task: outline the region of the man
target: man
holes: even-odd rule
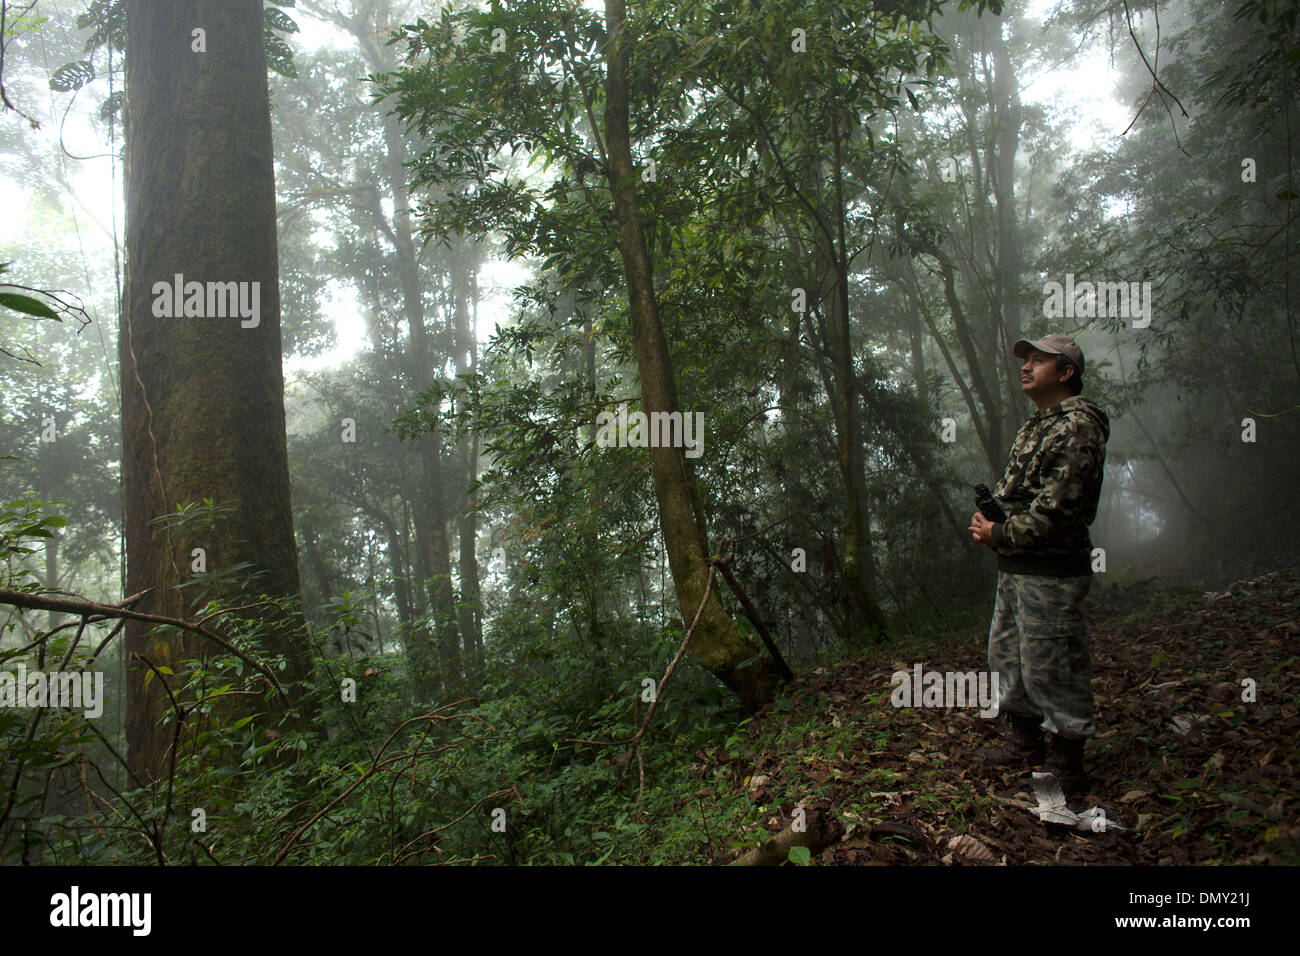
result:
[[[1095,517],[1100,493],[1109,425],[1106,413],[1081,395],[1084,355],[1071,337],[1054,333],[1036,341],[1017,340],[1012,353],[1025,360],[1021,370],[1022,390],[1039,408],[1018,432],[1004,475],[993,492],[1007,519],[996,524],[977,511],[969,527],[976,541],[997,552],[999,572],[995,608],[989,635],[989,667],[998,674],[1000,694],[999,712],[1008,714],[1013,734],[1004,748],[977,753],[993,765],[1038,765],[1046,757],[1045,768],[1055,773],[1068,794],[1085,794],[1090,783],[1083,765],[1083,742],[1096,731],[1086,624],[1080,605],[1091,585],[1091,546],[1088,529]],[[1050,756],[1044,732],[1053,734]]]

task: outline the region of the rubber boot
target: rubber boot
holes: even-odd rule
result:
[[[1041,717],[1009,713],[1012,731],[1009,739],[1000,749],[982,748],[976,751],[976,755],[993,766],[1006,766],[1020,764],[1031,766],[1042,762],[1046,754],[1046,741],[1040,725]]]
[[[1086,738],[1064,738],[1058,735],[1053,735],[1051,751],[1044,764],[1044,770],[1054,773],[1067,794],[1078,795],[1086,795],[1092,782],[1083,765],[1083,754]]]

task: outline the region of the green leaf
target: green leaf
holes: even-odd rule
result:
[[[805,846],[796,846],[789,849],[787,857],[788,861],[796,865],[805,866],[810,865],[811,861],[811,854],[809,848]]]
[[[78,89],[95,78],[94,65],[89,61],[84,60],[67,64],[57,69],[51,77],[49,83],[50,88],[57,92],[70,92]]]
[[[294,33],[299,32],[299,27],[294,20],[280,10],[272,8],[265,8],[264,13],[265,23],[268,28],[287,33]]]
[[[289,78],[297,78],[298,76],[291,49],[281,37],[267,29],[264,38],[268,68],[273,71]]]
[[[106,120],[110,118],[120,110],[125,101],[125,92],[120,90],[112,93],[104,102],[99,112],[100,118]]]
[[[61,321],[60,317],[47,306],[35,298],[15,293],[0,293],[0,305],[18,312],[41,318],[52,319],[56,321]]]

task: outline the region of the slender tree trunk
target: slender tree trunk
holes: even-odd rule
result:
[[[925,408],[931,408],[931,397],[925,380],[926,366],[924,351],[924,331],[919,312],[919,308],[915,302],[905,301],[907,308],[907,317],[911,364],[911,369],[914,385]]]
[[[481,600],[477,554],[477,498],[470,493],[478,478],[479,433],[475,428],[459,442],[458,450],[463,469],[458,482],[458,529],[461,590],[459,605],[459,627],[471,688],[477,688],[483,666],[481,640]],[[457,252],[452,264],[454,289],[454,345],[458,374],[472,375],[476,372],[477,354],[476,329],[471,327],[469,301],[475,289],[470,277],[477,267],[473,259],[475,251],[458,241]]]
[[[942,276],[945,299],[949,307],[956,334],[967,363],[967,377],[974,392],[978,395],[983,415],[976,415],[972,404],[972,413],[978,435],[983,445],[991,474],[1001,474],[1006,449],[1002,447],[1002,415],[995,393],[977,355],[970,325],[957,292],[954,265],[950,257],[935,244],[909,235],[906,240],[913,249],[930,256],[938,263]],[[936,333],[936,341],[943,344]]]
[[[445,693],[455,695],[463,692],[464,682],[460,635],[457,628],[455,592],[452,585],[448,518],[445,505],[441,431],[434,420],[429,433],[416,440],[421,463],[421,483],[415,498],[416,541],[428,594],[429,609],[434,622],[433,642],[437,657],[437,679]],[[427,331],[420,275],[420,266],[411,227],[405,168],[406,149],[399,121],[389,115],[384,122],[387,184],[394,203],[393,229],[398,270],[402,288],[404,313],[408,323],[412,375],[416,389],[422,393],[434,385],[433,358]],[[415,654],[416,687],[425,694],[432,688],[432,678],[422,654]],[[369,35],[358,37],[372,67],[379,71],[388,67]],[[369,24],[369,18],[358,22]]]
[[[413,615],[409,584],[409,572],[404,559],[404,545],[395,524],[390,523],[385,526],[387,538],[387,551],[394,580],[394,593],[399,620],[403,630],[410,626]]]
[[[415,442],[420,464],[418,480],[403,482],[403,496],[413,503],[412,516],[415,544],[415,575],[421,585],[414,590],[413,610],[431,615],[434,629],[410,634],[407,646],[412,672],[412,683],[417,695],[428,696],[438,687],[450,695],[463,692],[464,674],[454,589],[452,585],[448,501],[444,486],[441,431],[436,424]],[[402,289],[403,315],[409,330],[409,369],[417,391],[423,392],[435,383],[433,356],[426,327],[420,264],[411,229],[405,162],[408,153],[400,121],[390,116],[383,119],[386,187],[395,207],[390,229],[384,230],[397,249],[394,258]],[[393,69],[392,59],[381,39],[381,31],[390,27],[394,15],[388,0],[362,0],[346,6],[303,0],[303,6],[353,35],[370,68],[377,74]]]
[[[58,588],[58,556],[60,537],[57,532],[53,532],[45,540],[44,556],[45,570],[45,588],[50,589]],[[52,610],[47,613],[47,628],[52,631],[60,624],[61,615],[57,612]],[[40,650],[43,659],[45,647],[42,643]]]
[[[284,412],[272,143],[261,0],[127,0],[126,292],[119,341],[122,388],[123,468],[128,594],[151,588],[138,610],[181,617],[189,615],[188,598],[175,588],[190,577],[192,548],[204,548],[209,568],[251,562],[259,590],[276,597],[298,597],[299,579],[290,505]],[[215,650],[199,639],[177,636],[132,622],[126,626],[129,763],[140,776],[162,774],[174,727],[159,724],[167,699],[162,678],[145,684],[146,662],[180,671],[182,661]],[[188,282],[256,283],[260,295],[258,324],[244,328],[242,317],[161,317],[155,314],[155,283],[172,283],[178,274]],[[294,613],[266,639],[262,651],[288,655],[287,679],[305,675],[309,661],[302,618]],[[167,531],[150,524],[152,519],[207,497],[230,509],[210,532],[193,526]],[[192,52],[192,30],[205,30],[207,52]],[[261,709],[275,701],[243,696],[244,706]]]
[[[828,249],[834,267],[834,290],[830,300],[829,324],[831,328],[836,391],[840,413],[838,461],[845,492],[844,553],[843,580],[850,613],[849,627],[864,625],[871,637],[878,638],[887,632],[886,617],[874,598],[874,564],[865,479],[865,463],[854,367],[850,313],[849,267],[844,218],[846,212],[843,194],[842,140],[838,127],[833,125],[832,131],[835,216],[837,248]]]
[[[327,600],[332,596],[339,593],[332,574],[321,552],[319,538],[315,525],[309,515],[303,515],[300,524],[304,546],[304,557],[317,583],[322,599]]]
[[[1001,319],[1000,329],[996,324],[993,330],[994,345],[1004,373],[999,377],[1009,399],[1003,406],[1004,426],[1013,435],[1023,420],[1027,404],[1019,385],[1019,362],[1010,352],[1010,348],[1021,335],[1020,287],[1022,263],[1015,197],[1015,175],[1020,129],[1023,120],[1017,86],[1007,46],[999,31],[989,31],[995,68],[992,91],[991,113],[996,130],[992,188],[997,206],[997,272],[995,286],[998,307],[993,313]]]
[[[370,593],[372,619],[375,623],[375,637],[376,647],[381,653],[384,646],[384,636],[380,609],[377,592],[377,578],[375,570],[375,547],[377,535],[367,534],[367,551],[368,573],[367,587]]]
[[[702,510],[682,449],[660,447],[648,449],[662,532],[683,621],[688,627],[703,604],[703,609],[688,652],[740,697],[746,707],[756,709],[770,699],[780,675],[767,655],[750,664],[743,663],[756,655],[756,649],[743,635],[722,606],[715,586],[704,600],[710,563],[706,531],[700,522]],[[626,15],[624,0],[606,0],[605,9],[608,34],[605,127],[609,179],[619,230],[619,244],[628,283],[632,339],[636,353],[643,410],[647,413],[679,411],[676,388],[667,344],[658,314],[653,275],[636,194],[637,173],[632,161],[628,114],[628,69],[631,47],[625,35]]]

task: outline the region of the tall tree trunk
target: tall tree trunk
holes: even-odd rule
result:
[[[1007,45],[998,29],[989,32],[995,68],[991,93],[991,119],[996,131],[992,183],[997,215],[997,262],[995,315],[1001,318],[1000,329],[996,323],[993,331],[995,354],[1001,358],[1003,373],[999,380],[1010,399],[1003,405],[1004,427],[1013,435],[1022,423],[1028,404],[1019,385],[1019,361],[1010,353],[1010,348],[1021,335],[1020,287],[1022,264],[1015,198],[1015,174],[1020,130],[1023,120],[1017,86]]]
[[[341,593],[327,564],[322,553],[319,537],[314,521],[309,513],[301,516],[300,527],[302,534],[304,557],[312,574],[316,579],[322,601],[327,601],[330,597]]]
[[[260,590],[279,598],[299,595],[299,576],[291,514],[284,411],[272,142],[261,0],[127,0],[126,292],[119,341],[122,388],[123,470],[128,594],[151,588],[138,610],[181,617],[188,613],[187,600],[175,587],[190,576],[192,548],[204,548],[210,568],[250,561]],[[129,762],[141,777],[159,776],[174,728],[159,724],[167,699],[161,679],[146,684],[144,660],[180,671],[180,662],[215,650],[200,639],[170,635],[133,622],[126,625]],[[241,318],[155,317],[154,283],[171,283],[178,274],[187,281],[258,283],[261,310],[257,326],[243,327]],[[309,661],[301,616],[292,615],[266,639],[261,651],[289,656],[289,679],[305,675]],[[160,531],[151,520],[206,497],[231,509],[210,532],[193,527]],[[207,52],[191,52],[193,29],[205,30]],[[243,696],[246,708],[275,702]]]
[[[780,675],[767,655],[744,665],[756,652],[721,605],[715,587],[704,601],[710,560],[698,493],[689,471],[683,448],[651,447],[649,453],[660,522],[683,621],[688,627],[704,605],[688,652],[739,696],[745,706],[755,710],[770,699]],[[659,319],[651,265],[636,195],[637,172],[632,161],[628,113],[628,69],[631,45],[626,36],[626,12],[623,0],[606,0],[605,13],[608,33],[605,120],[608,174],[619,230],[619,245],[628,284],[632,338],[636,353],[643,411],[647,413],[679,411],[676,387],[665,336]]]
[[[907,330],[909,338],[911,367],[914,386],[922,403],[927,409],[931,408],[931,398],[925,377],[926,365],[924,350],[924,332],[917,304],[906,297],[903,304],[907,311]]]
[[[448,502],[444,487],[441,432],[436,424],[415,442],[420,461],[419,479],[403,483],[403,495],[412,505],[415,546],[415,575],[421,585],[414,588],[413,608],[419,613],[428,613],[433,621],[432,634],[425,628],[410,634],[407,645],[415,693],[425,698],[440,686],[443,692],[459,696],[465,685],[455,594],[452,586]],[[400,121],[390,115],[383,120],[385,184],[395,206],[391,226],[381,221],[381,229],[396,248],[394,259],[402,290],[403,314],[409,330],[409,370],[416,389],[422,392],[434,385],[434,365],[426,325],[420,262],[411,229],[405,162],[408,153]],[[376,74],[390,71],[395,63],[380,37],[395,21],[389,0],[359,0],[348,5],[302,0],[300,5],[352,35],[368,65]]]
[[[435,418],[428,433],[416,440],[421,463],[421,481],[415,497],[416,505],[414,512],[419,565],[427,587],[429,610],[434,622],[433,642],[437,657],[437,681],[445,694],[458,695],[465,689],[460,636],[458,632],[455,595],[451,578],[451,563],[442,460],[442,435]],[[407,153],[399,120],[389,115],[384,121],[385,156],[387,184],[394,203],[393,238],[403,298],[403,310],[409,327],[411,370],[416,389],[422,393],[434,385],[433,357],[429,342],[422,292],[419,260],[412,233],[409,207],[410,199],[404,166]],[[377,73],[392,68],[371,34],[387,25],[387,3],[372,22],[373,5],[368,6],[361,17],[351,22],[366,59]],[[417,690],[426,694],[432,689],[432,676],[417,652],[415,664]]]
[[[835,247],[828,249],[834,270],[834,290],[830,300],[829,326],[833,331],[831,338],[840,429],[838,440],[838,462],[845,491],[844,552],[843,581],[850,614],[850,629],[854,624],[865,625],[870,636],[878,638],[886,633],[886,618],[873,596],[874,568],[865,478],[865,463],[853,356],[850,312],[849,267],[845,225],[846,210],[843,193],[842,139],[838,126],[834,124],[832,129],[835,226]]]
[[[995,389],[999,376],[987,377],[976,352],[971,326],[956,290],[955,268],[952,259],[934,243],[908,233],[903,239],[912,249],[930,256],[938,263],[942,277],[945,300],[948,304],[955,331],[967,363],[967,377],[971,388],[979,398],[982,414],[978,414],[971,403],[972,420],[984,450],[991,474],[1000,474],[1006,450],[1002,445],[1003,420]],[[958,375],[955,365],[950,365],[954,375],[960,382],[966,381]],[[936,330],[932,329],[936,342],[945,348]]]
[[[394,594],[400,623],[403,633],[410,624],[413,616],[409,585],[409,573],[404,557],[404,544],[394,523],[388,522],[383,526],[387,537],[387,551],[394,580]]]
[[[798,261],[811,260],[818,285],[811,298],[825,304],[810,308],[804,318],[817,372],[826,394],[833,422],[836,463],[845,498],[842,526],[847,561],[838,568],[843,604],[842,636],[845,641],[855,641],[855,627],[878,637],[886,633],[887,620],[874,597],[874,572],[865,485],[865,464],[857,397],[860,387],[854,368],[849,303],[849,268],[845,261],[844,209],[838,142],[828,170],[816,165],[821,180],[835,180],[834,223],[826,222],[825,205],[808,207],[816,222],[811,253],[790,223],[782,218],[782,227]],[[794,342],[798,339],[796,324]]]
[[[463,468],[458,481],[458,529],[461,590],[459,605],[459,626],[471,689],[477,689],[483,666],[481,632],[481,601],[477,555],[477,497],[470,494],[478,476],[479,435],[474,427],[458,444],[458,456]],[[476,328],[471,327],[469,302],[477,286],[471,278],[477,267],[475,250],[458,240],[452,266],[454,305],[454,348],[458,375],[472,375],[476,372],[477,354]]]

